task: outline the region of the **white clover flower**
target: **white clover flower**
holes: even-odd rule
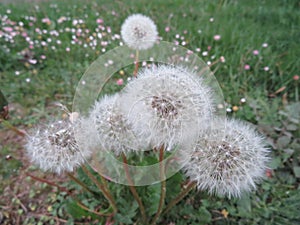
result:
[[[45,171],[49,170],[59,174],[66,171],[71,173],[77,167],[84,163],[86,158],[90,155],[90,151],[81,151],[75,138],[74,134],[75,124],[69,121],[58,121],[48,125],[45,129],[39,129],[33,136],[28,136],[27,140],[27,144],[25,146],[28,156],[32,162]]]
[[[129,122],[132,126],[134,133],[152,147],[157,148],[163,145],[168,151],[176,146],[186,142],[193,142],[202,126],[208,122],[212,116],[214,109],[210,93],[210,89],[204,85],[203,79],[187,70],[183,68],[172,66],[160,65],[151,68],[147,68],[141,71],[136,78],[131,81],[123,90],[121,97],[121,109],[127,117]]]
[[[263,138],[249,125],[236,120],[227,120],[224,126],[224,121],[219,119],[215,121],[215,126],[209,131],[199,138],[193,150],[190,160],[184,167],[186,174],[192,180],[196,182],[199,190],[208,190],[209,193],[213,193],[224,196],[233,197],[238,197],[244,192],[248,192],[256,188],[255,184],[263,178],[268,160],[268,151],[263,142]]]
[[[157,38],[158,34],[156,26],[152,20],[148,17],[140,14],[133,14],[126,19],[121,28],[121,34],[122,38],[127,45],[131,48],[139,50],[143,50],[151,48],[154,44]]]
[[[118,155],[123,152],[126,153],[133,150],[142,150],[141,142],[136,137],[134,133],[132,132],[131,127],[126,118],[122,113],[119,108],[119,104],[117,100],[120,95],[116,94],[112,96],[104,96],[101,100],[96,102],[93,109],[90,113],[89,118],[92,122],[92,127],[90,128],[95,130],[90,132],[96,135],[98,140],[97,143],[100,143],[104,150],[112,151]]]

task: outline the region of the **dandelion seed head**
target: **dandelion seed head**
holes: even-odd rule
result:
[[[126,153],[130,151],[143,149],[142,145],[131,130],[131,127],[126,118],[120,110],[119,107],[119,102],[117,101],[119,98],[119,94],[116,94],[112,96],[104,96],[101,100],[96,102],[93,109],[90,114],[89,118],[92,122],[93,125],[87,129],[95,129],[91,133],[96,133],[97,137],[96,138],[98,143],[100,143],[103,149],[114,152],[118,156],[121,152]]]
[[[151,48],[154,45],[157,38],[158,34],[156,26],[152,20],[148,17],[140,14],[133,14],[126,19],[121,28],[121,34],[122,38],[127,45],[131,48],[139,50],[143,50]]]
[[[202,126],[212,115],[213,111],[213,105],[210,94],[210,89],[204,85],[202,79],[184,68],[172,66],[159,65],[151,68],[145,68],[138,74],[137,78],[133,79],[123,90],[121,94],[121,103],[120,107],[123,112],[128,118],[133,130],[141,139],[146,141],[150,146],[159,148],[162,145],[171,149],[182,142],[187,141],[192,141],[198,130],[198,126]]]
[[[27,140],[27,144],[25,146],[29,159],[40,168],[45,171],[49,171],[54,172],[59,174],[63,172],[72,172],[77,167],[81,165],[89,155],[89,151],[81,151],[77,142],[74,135],[75,129],[75,125],[69,121],[58,121],[48,125],[46,128],[42,128],[38,129],[34,135],[28,136]]]
[[[217,120],[217,121],[210,131],[203,134],[197,141],[190,158],[190,162],[186,164],[184,170],[191,180],[196,181],[198,189],[207,191],[212,194],[216,194],[231,197],[239,197],[243,193],[256,189],[256,184],[264,177],[264,173],[267,167],[268,157],[269,150],[265,147],[262,137],[249,125],[235,120],[229,120],[225,121],[225,127],[223,121]]]

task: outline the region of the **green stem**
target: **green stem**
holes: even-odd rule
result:
[[[122,153],[123,162],[124,168],[129,185],[130,190],[132,194],[139,206],[140,211],[142,216],[142,219],[144,223],[145,224],[147,220],[144,206],[137,192],[133,182],[130,175],[128,167],[127,159],[124,153]]]
[[[87,175],[95,184],[102,192],[105,197],[109,202],[113,209],[114,213],[118,212],[117,211],[117,207],[115,202],[112,196],[107,188],[100,183],[97,179],[90,171],[86,166],[82,165],[82,167],[81,167],[83,170]]]
[[[196,187],[196,182],[190,182],[185,189],[180,192],[178,196],[169,203],[163,211],[162,214],[165,214],[166,213],[174,206],[186,196],[190,191]]]
[[[158,208],[155,216],[151,223],[152,225],[156,224],[157,219],[158,219],[162,212],[163,207],[165,202],[166,190],[166,185],[165,170],[164,161],[163,163],[164,155],[164,146],[162,146],[159,151],[159,155],[160,169],[161,187],[160,199]]]

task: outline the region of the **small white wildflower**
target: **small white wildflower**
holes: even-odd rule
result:
[[[133,150],[142,150],[141,144],[140,144],[132,131],[130,126],[127,120],[123,115],[119,108],[119,104],[117,100],[120,95],[116,94],[112,96],[106,96],[99,101],[96,102],[93,109],[90,114],[89,118],[92,122],[92,127],[87,129],[95,129],[96,134],[100,143],[104,150],[112,151],[117,154],[124,153]]]
[[[130,82],[123,90],[121,97],[121,109],[127,117],[134,131],[141,139],[146,141],[150,146],[159,148],[162,145],[170,149],[181,143],[186,141],[191,142],[199,130],[199,126],[203,126],[209,120],[213,113],[213,105],[210,94],[210,89],[203,84],[203,80],[198,76],[181,67],[158,65],[151,68],[146,68],[140,72],[136,78]]]
[[[89,152],[80,150],[77,142],[75,139],[74,133],[75,125],[69,121],[58,121],[48,125],[45,129],[40,129],[32,136],[28,136],[27,143],[25,147],[28,155],[31,161],[43,170],[45,171],[49,170],[59,174],[65,171],[70,172],[74,171],[74,169],[84,163],[85,158],[89,156]]]
[[[256,183],[261,180],[265,173],[269,150],[265,146],[263,142],[263,138],[249,125],[239,121],[231,120],[224,121],[216,120],[215,124],[209,132],[204,133],[204,136],[200,136],[195,146],[189,162],[185,166],[185,172],[190,179],[196,182],[199,190],[208,190],[209,193],[215,193],[221,195],[225,195],[229,197],[239,197],[243,192],[247,192],[256,188]]]
[[[241,98],[240,101],[241,103],[245,103],[246,102],[246,98]]]
[[[148,17],[140,14],[133,14],[126,19],[121,28],[121,34],[122,38],[127,45],[131,48],[139,50],[143,50],[151,48],[155,43],[157,39],[158,34],[156,26],[152,20]]]

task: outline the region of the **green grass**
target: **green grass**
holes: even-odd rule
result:
[[[224,55],[226,62],[216,64],[211,68],[222,88],[227,107],[238,106],[239,110],[227,114],[257,124],[259,129],[266,135],[271,146],[273,159],[271,163],[272,175],[259,188],[257,192],[240,200],[229,200],[198,194],[196,199],[189,198],[164,217],[165,223],[174,221],[178,224],[200,224],[201,218],[207,219],[207,223],[224,224],[295,224],[299,223],[299,198],[300,135],[299,126],[299,82],[292,77],[300,73],[300,50],[299,46],[300,32],[300,6],[297,0],[233,1],[192,1],[170,0],[113,1],[81,1],[48,2],[40,3],[38,8],[33,4],[18,3],[14,5],[0,4],[0,30],[9,26],[19,33],[14,38],[14,43],[7,42],[3,35],[0,39],[0,87],[10,103],[21,104],[22,118],[16,110],[11,112],[11,122],[18,126],[30,126],[55,115],[57,111],[51,104],[58,101],[71,108],[73,97],[78,81],[88,67],[102,52],[102,47],[107,51],[119,45],[119,40],[113,40],[113,36],[120,33],[120,28],[125,18],[132,13],[140,13],[150,16],[158,26],[159,33],[166,42],[186,41],[185,47],[194,51],[205,61],[213,62]],[[84,42],[89,45],[88,36],[96,36],[97,18],[103,19],[104,30],[96,48],[83,47]],[[65,30],[74,28],[89,29],[91,33],[79,38],[83,45],[71,44],[73,34]],[[34,43],[34,49],[29,50],[29,45],[21,35],[25,31],[32,40],[41,43],[51,37],[51,41],[44,46]],[[116,73],[107,86],[108,92],[115,92],[121,88],[115,84],[117,79],[126,77]],[[5,150],[0,153],[1,158],[8,154],[17,154],[12,145],[0,146]],[[32,58],[39,61],[35,64],[31,64],[18,53],[28,51]],[[30,27],[28,16],[36,17],[36,22]],[[63,16],[71,19],[62,23],[56,21]],[[40,20],[47,17],[53,22],[48,25]],[[48,34],[52,30],[56,30],[60,33],[58,37]],[[227,219],[220,213],[224,208],[229,212]],[[82,24],[72,25],[75,19],[85,20]],[[35,29],[48,30],[47,34],[38,34]],[[7,25],[6,16],[17,24]],[[208,51],[208,46],[212,47],[207,56],[202,56],[202,51]],[[222,38],[216,42],[213,38],[217,33]],[[7,171],[1,168],[2,177],[7,176]],[[107,41],[108,45],[104,47],[100,46],[101,41]],[[243,69],[246,64],[250,65],[250,70]],[[253,54],[253,50],[259,50],[258,56]],[[246,98],[246,103],[241,103],[240,98]],[[111,27],[111,34],[107,31],[106,27]],[[166,26],[170,27],[170,32],[165,31]],[[176,38],[178,33],[184,40]],[[269,47],[262,47],[263,43],[267,43]],[[47,59],[40,59],[43,54]],[[23,28],[17,25],[23,23]],[[56,44],[59,39],[62,44]],[[70,52],[65,51],[69,46]],[[198,54],[197,48],[202,49]],[[188,218],[188,214],[195,215]],[[8,8],[12,13],[7,13]],[[55,45],[55,50],[50,48]],[[265,71],[266,66],[269,70]]]

